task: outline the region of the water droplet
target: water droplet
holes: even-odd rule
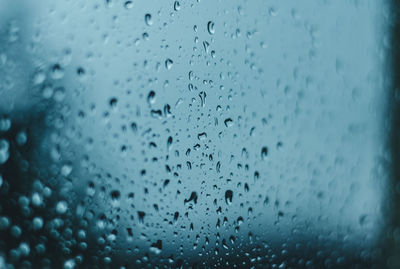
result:
[[[203,45],[205,53],[208,53],[209,43],[207,41],[203,41]]]
[[[168,58],[165,62],[165,66],[167,70],[170,70],[172,68],[173,62],[172,60]]]
[[[270,7],[269,10],[269,15],[273,17],[277,16],[278,14],[277,10],[273,7]]]
[[[0,118],[0,132],[6,132],[10,129],[11,125],[11,121],[8,117],[4,117],[4,116]]]
[[[233,191],[231,190],[227,190],[225,193],[225,201],[229,206],[232,202],[233,196]]]
[[[146,214],[146,213],[142,211],[138,211],[137,214],[138,214],[139,222],[142,223],[144,222],[144,218]]]
[[[114,109],[116,108],[118,101],[118,99],[114,97],[112,97],[111,99],[110,97],[109,103],[110,107]]]
[[[23,131],[22,131],[18,133],[16,137],[16,141],[19,146],[20,146],[24,145],[27,141],[27,136],[25,132]]]
[[[70,175],[72,171],[73,168],[72,165],[71,165],[65,164],[67,165],[63,165],[61,168],[61,171],[60,172],[62,176],[66,177]]]
[[[22,231],[20,227],[16,225],[15,225],[11,227],[11,235],[16,238],[20,237],[22,233]]]
[[[214,22],[210,21],[209,21],[207,25],[207,29],[209,34],[212,35],[215,33],[215,29]]]
[[[33,78],[33,83],[36,85],[43,83],[46,78],[46,75],[44,71],[42,70],[38,70],[34,73]]]
[[[130,126],[133,132],[136,133],[138,128],[136,123],[134,122],[132,122]]]
[[[206,96],[207,96],[205,92],[203,91],[202,90],[199,94],[200,99],[201,103],[201,106],[204,107],[205,107],[206,101]]]
[[[18,248],[20,252],[21,255],[26,257],[27,256],[28,256],[30,252],[30,248],[28,244],[24,242],[22,244],[21,242]]]
[[[10,221],[8,217],[6,217],[2,216],[4,217],[0,217],[0,230],[3,230],[8,229],[9,225],[10,225]]]
[[[254,181],[257,181],[259,178],[259,173],[260,172],[256,171],[254,173]]]
[[[157,242],[152,244],[150,248],[150,251],[157,255],[161,253],[162,249],[162,242],[161,240],[157,240]]]
[[[184,202],[185,204],[192,201],[196,204],[197,204],[197,202],[198,196],[196,192],[192,192],[189,198],[190,199],[185,199]]]
[[[170,150],[172,145],[173,139],[170,135],[167,140],[167,150],[169,151]]]
[[[64,265],[64,269],[74,269],[75,267],[75,261],[72,259],[65,261]]]
[[[133,1],[127,1],[124,3],[124,7],[127,9],[131,9],[133,6]]]
[[[265,160],[268,154],[268,149],[265,145],[263,148],[262,146],[261,153],[261,159],[264,160]]]
[[[119,200],[121,195],[120,192],[121,191],[116,190],[112,190],[110,194],[112,199],[115,200]]]
[[[151,26],[153,23],[151,14],[147,13],[146,15],[145,13],[145,23],[149,26]]]
[[[32,194],[31,200],[33,205],[37,207],[41,206],[43,201],[42,196],[38,193],[36,192]]]
[[[155,97],[156,95],[154,91],[150,91],[147,98],[148,103],[151,105],[155,103]]]
[[[63,201],[59,201],[56,206],[56,210],[58,214],[65,214],[67,212],[68,206],[67,202]]]
[[[58,64],[54,64],[51,69],[51,77],[56,80],[56,79],[60,79],[64,77],[64,71],[62,67]]]
[[[78,67],[76,73],[77,71],[77,75],[80,77],[83,77],[85,74],[85,69],[82,67]]]
[[[35,217],[33,220],[33,228],[34,230],[38,230],[42,228],[43,226],[43,219],[39,217]]]
[[[5,163],[9,158],[9,143],[8,141],[4,139],[0,139],[0,165]]]
[[[198,135],[198,139],[201,140],[205,140],[207,137],[207,133],[205,132],[200,133]]]
[[[181,7],[179,1],[175,1],[174,4],[174,9],[175,11],[179,11]]]
[[[230,118],[228,118],[224,120],[224,123],[226,127],[230,127],[233,126],[233,120]]]

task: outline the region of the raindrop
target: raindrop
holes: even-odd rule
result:
[[[5,117],[1,117],[0,120],[0,130],[1,132],[5,132],[9,130],[11,126],[11,120],[9,118]]]
[[[157,242],[152,244],[150,248],[150,251],[158,255],[159,254],[161,253],[162,247],[162,242],[161,240],[157,240]]]
[[[214,22],[210,21],[209,21],[207,25],[207,29],[209,34],[212,35],[215,33],[215,29]]]
[[[40,84],[44,82],[46,78],[46,75],[44,71],[42,70],[38,70],[34,73],[33,78],[33,84],[36,85]]]
[[[201,106],[204,107],[205,107],[206,101],[206,96],[207,96],[205,92],[203,91],[202,90],[199,94],[200,99],[201,103]]]
[[[110,194],[112,199],[116,201],[119,200],[120,196],[120,192],[117,190],[112,190]]]
[[[209,43],[207,41],[203,41],[203,45],[205,53],[208,53]]]
[[[134,122],[132,122],[130,126],[132,131],[135,133],[136,133],[138,128],[136,123]]]
[[[173,139],[170,135],[167,140],[167,150],[169,151],[170,150],[172,145]]]
[[[265,145],[263,148],[262,146],[261,153],[261,159],[264,160],[265,160],[268,154],[268,149]]]
[[[75,261],[72,259],[65,261],[64,265],[64,269],[74,269],[75,267]]]
[[[167,70],[170,70],[172,68],[173,62],[172,60],[168,58],[165,62],[165,66]]]
[[[51,69],[51,77],[54,79],[59,79],[63,78],[64,74],[64,70],[63,69],[59,64],[55,64]]]
[[[151,14],[147,13],[146,15],[145,13],[145,23],[149,26],[151,26],[153,23]]]
[[[43,219],[39,217],[35,217],[33,220],[33,228],[34,230],[38,230],[42,228],[43,226]]]
[[[156,95],[154,91],[150,91],[148,95],[147,100],[150,105],[155,103],[155,97]]]
[[[27,141],[27,136],[25,132],[23,131],[22,131],[18,133],[16,137],[16,141],[19,146],[20,146],[24,145]]]
[[[127,9],[131,9],[133,6],[133,1],[127,1],[124,3],[124,7]]]
[[[225,193],[225,201],[229,206],[232,202],[233,196],[233,191],[231,190],[227,190]]]
[[[146,214],[144,214],[146,213],[142,211],[138,211],[137,214],[138,214],[139,222],[142,223],[144,222],[144,218]]]
[[[181,7],[181,6],[179,2],[180,1],[175,1],[174,4],[174,9],[175,11],[179,11]]]
[[[8,141],[4,139],[0,139],[0,165],[5,163],[9,158],[9,143]]]
[[[260,176],[259,177],[259,173],[260,172],[256,171],[254,173],[254,181],[257,181],[258,180]]]
[[[185,199],[184,202],[185,204],[192,201],[196,204],[197,202],[198,196],[196,192],[192,192],[189,198],[190,199]]]
[[[228,118],[224,120],[224,123],[226,127],[230,127],[233,126],[233,120],[230,118]]]
[[[77,70],[77,74],[79,77],[83,77],[85,74],[85,69],[82,67],[78,67]]]
[[[205,132],[200,133],[198,135],[198,139],[201,140],[205,140],[207,137],[207,133]]]
[[[63,201],[59,201],[56,206],[56,210],[58,214],[65,214],[67,212],[68,206],[67,202]]]
[[[118,99],[114,97],[112,97],[111,99],[110,97],[109,103],[110,107],[114,109],[116,108],[118,101]]]

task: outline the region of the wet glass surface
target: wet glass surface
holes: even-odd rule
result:
[[[400,202],[398,125],[399,47],[398,4],[390,1],[357,0],[269,1],[185,0],[177,1],[56,1],[44,0],[39,2],[2,0],[0,4],[0,268],[368,268],[399,268]]]

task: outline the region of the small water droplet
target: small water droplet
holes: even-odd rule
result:
[[[179,1],[175,1],[174,4],[174,9],[175,11],[179,11],[181,7]]]
[[[4,139],[0,139],[0,164],[4,164],[9,158],[10,154],[9,153],[9,143],[8,141]]]
[[[172,60],[168,58],[165,62],[165,66],[167,70],[170,70],[172,68],[173,62]]]
[[[225,193],[225,201],[229,206],[232,202],[233,198],[233,191],[231,190],[227,190]]]
[[[230,127],[233,126],[233,120],[230,118],[228,118],[224,120],[224,123],[226,127]]]
[[[167,140],[167,150],[169,151],[170,150],[172,145],[173,139],[170,135]]]
[[[207,133],[205,132],[200,133],[198,135],[198,139],[201,140],[205,140],[207,137]]]
[[[212,35],[215,33],[215,27],[214,22],[210,21],[209,21],[207,25],[207,29],[209,34]]]
[[[42,70],[37,70],[33,76],[33,83],[36,85],[43,83],[46,78],[46,75],[44,71]]]
[[[268,149],[265,145],[263,148],[262,146],[261,155],[261,159],[264,160],[265,160],[268,154]]]
[[[149,26],[151,26],[153,23],[151,14],[147,13],[146,15],[145,13],[145,23]]]
[[[54,79],[59,79],[63,78],[64,74],[64,71],[62,67],[58,64],[54,64],[51,69],[51,77]]]
[[[150,248],[150,251],[157,255],[161,253],[162,249],[162,242],[161,240],[157,240],[157,242],[152,244]]]
[[[38,230],[42,228],[43,226],[43,219],[40,217],[35,217],[33,220],[33,228],[34,230]]]
[[[150,106],[151,105],[155,103],[155,97],[156,95],[154,91],[150,91],[148,95],[147,100]]]
[[[124,3],[124,7],[127,9],[131,9],[133,6],[133,1],[127,1]]]
[[[65,214],[67,212],[68,206],[67,202],[63,201],[59,201],[56,206],[56,210],[58,214]]]
[[[144,223],[144,218],[146,214],[146,213],[142,211],[139,211],[137,212],[139,220],[140,223]]]
[[[114,97],[112,97],[111,99],[110,97],[109,103],[110,107],[114,109],[116,108],[118,101],[118,99]]]

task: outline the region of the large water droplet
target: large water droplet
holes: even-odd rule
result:
[[[215,27],[214,22],[210,21],[209,21],[207,25],[207,29],[209,34],[212,35],[215,33]]]
[[[165,66],[167,70],[170,70],[172,68],[173,62],[172,60],[168,58],[165,62]]]
[[[233,191],[231,190],[227,190],[225,193],[225,201],[229,206],[232,202],[233,196]]]
[[[151,26],[153,23],[151,14],[147,13],[146,15],[145,13],[145,23],[149,26]]]
[[[179,1],[175,1],[174,4],[174,9],[175,11],[179,11],[181,6],[180,5]]]
[[[133,1],[127,1],[124,3],[124,7],[127,9],[131,9],[133,6]]]

